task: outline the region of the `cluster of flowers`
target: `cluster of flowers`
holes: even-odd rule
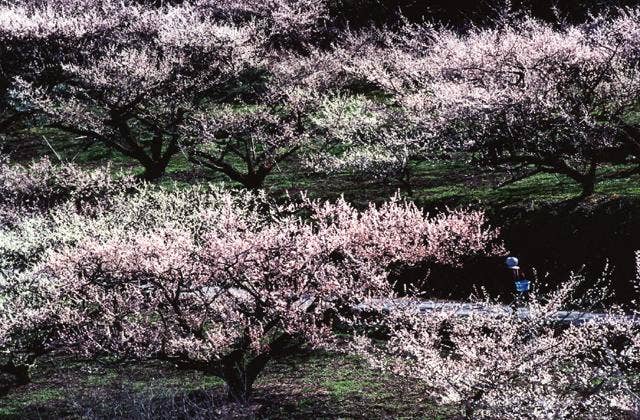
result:
[[[385,41],[374,44],[363,39],[366,52],[349,58],[347,68],[357,76],[374,84],[401,104],[409,118],[437,148],[441,153],[470,152],[483,164],[536,166],[538,170],[566,175],[582,185],[585,195],[593,192],[596,168],[603,163],[639,162],[638,127],[633,118],[640,90],[640,75],[637,64],[640,57],[639,31],[640,13],[639,9],[619,9],[580,25],[561,23],[554,25],[528,17],[506,17],[490,27],[474,27],[463,33],[427,24],[406,26],[398,33],[387,34]]]
[[[330,153],[322,154],[315,154],[308,157],[305,162],[305,166],[316,172],[329,174],[344,173],[349,173],[365,179],[370,179],[387,180],[399,177],[406,170],[406,166],[408,162],[408,156],[404,153],[391,154],[390,150],[379,146],[353,148],[345,152],[340,157]]]
[[[0,98],[7,108],[30,119],[31,124],[44,125],[72,133],[84,142],[100,143],[140,163],[149,180],[163,175],[171,159],[182,150],[193,163],[223,174],[247,187],[259,188],[276,164],[308,144],[313,133],[317,142],[320,138],[309,118],[323,100],[341,87],[339,65],[331,54],[314,45],[313,37],[322,30],[326,14],[325,2],[295,0],[251,1],[200,1],[168,2],[160,7],[144,2],[54,0],[49,2],[18,2],[0,5],[0,52],[7,61]]]
[[[640,92],[639,56],[640,10],[618,9],[579,25],[545,23],[530,17],[506,17],[490,27],[473,27],[464,33],[428,25],[404,25],[394,31],[373,29],[328,36],[328,2],[303,0],[239,1],[188,1],[156,7],[135,2],[58,0],[33,3],[22,1],[0,6],[0,51],[7,61],[1,97],[14,112],[39,117],[33,121],[77,134],[86,141],[99,142],[141,163],[150,179],[162,176],[170,160],[182,149],[192,162],[223,174],[248,187],[259,188],[276,165],[296,154],[330,150],[344,162],[328,169],[352,169],[379,177],[406,177],[406,160],[465,152],[483,164],[517,166],[526,173],[534,165],[536,170],[564,174],[582,185],[585,195],[594,191],[597,167],[607,163],[639,162],[638,126],[633,117]],[[330,101],[337,105],[327,113]]]
[[[329,345],[333,340],[332,324],[365,298],[390,296],[392,288],[386,275],[389,265],[425,262],[459,265],[472,256],[503,252],[495,230],[487,226],[482,213],[457,211],[429,218],[419,208],[398,198],[360,211],[341,199],[336,202],[317,202],[304,198],[298,202],[278,206],[259,194],[227,192],[213,188],[170,191],[143,185],[127,193],[115,194],[107,206],[93,206],[91,211],[77,211],[75,204],[62,204],[47,212],[26,216],[17,224],[0,230],[0,255],[4,273],[0,282],[0,345],[5,368],[23,366],[45,351],[59,351],[93,355],[107,354],[128,359],[158,359],[225,378],[231,399],[245,401],[250,397],[251,385],[267,361],[305,346]]]
[[[70,163],[53,164],[47,157],[27,165],[11,164],[7,160],[0,162],[0,208],[5,209],[2,216],[32,211],[45,211],[71,200],[79,208],[87,205],[97,205],[104,204],[113,196],[135,185],[135,180],[130,175],[122,173],[117,177],[113,177],[111,167],[100,167],[89,170]],[[22,211],[16,213],[17,208]]]
[[[640,365],[640,329],[637,310],[630,314],[617,307],[611,307],[594,317],[585,317],[585,311],[566,312],[566,308],[576,303],[576,291],[583,279],[575,276],[556,291],[542,295],[533,293],[526,307],[516,310],[497,304],[488,298],[476,300],[474,312],[451,306],[426,313],[419,312],[418,306],[405,303],[390,311],[380,311],[381,317],[373,323],[364,323],[365,327],[384,327],[389,336],[381,344],[361,335],[355,339],[353,349],[378,368],[424,381],[432,397],[440,403],[458,405],[466,418],[615,418],[638,414],[640,407],[637,371]],[[592,290],[588,298],[582,300],[583,307],[593,307],[601,295]]]

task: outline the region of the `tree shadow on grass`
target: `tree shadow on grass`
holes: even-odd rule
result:
[[[4,408],[0,408],[0,418],[17,419],[81,418],[86,419],[151,419],[262,418],[276,419],[331,418],[453,418],[451,407],[436,406],[428,397],[425,386],[415,381],[371,370],[360,358],[336,353],[314,352],[303,356],[293,356],[269,364],[255,385],[253,402],[250,407],[229,406],[224,399],[224,387],[220,381],[189,372],[181,372],[160,364],[140,364],[133,366],[104,366],[91,361],[70,362],[54,358],[37,371],[33,383],[10,394]]]

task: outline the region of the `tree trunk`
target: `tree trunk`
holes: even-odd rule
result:
[[[594,163],[592,163],[589,168],[588,172],[581,177],[580,182],[582,189],[581,198],[585,198],[591,196],[595,192],[596,176],[596,169],[597,165]]]
[[[251,400],[252,394],[252,385],[254,384],[249,384],[237,378],[232,379],[228,378],[225,381],[225,388],[227,396],[227,399],[231,402],[242,404],[247,404]]]
[[[276,339],[271,342],[268,350],[254,357],[249,357],[245,350],[241,349],[236,350],[222,358],[210,372],[222,378],[225,382],[225,388],[229,401],[245,404],[249,402],[252,397],[253,385],[258,376],[263,370],[268,362],[274,358],[292,354],[299,344],[296,338],[287,333],[282,333]],[[274,326],[269,326],[267,330],[271,329]]]
[[[259,174],[252,175],[247,175],[242,179],[240,181],[245,188],[252,190],[256,190],[261,189],[264,185],[265,180],[266,176]]]
[[[144,172],[139,177],[145,180],[152,182],[156,181],[164,175],[168,164],[167,162],[155,161],[156,162],[151,162],[143,164],[144,168]]]
[[[229,401],[243,404],[247,404],[250,400],[252,396],[252,389],[254,380],[254,376],[249,374],[242,364],[240,360],[234,360],[233,359],[223,361],[222,367],[225,384],[225,390]]]
[[[28,384],[30,381],[29,366],[25,364],[20,364],[16,365],[12,361],[4,365],[0,366],[0,375],[4,376],[5,375],[9,376],[14,379],[12,380],[3,381],[0,385],[0,397],[4,396],[14,387]]]
[[[591,178],[587,178],[582,181],[581,184],[582,187],[581,198],[585,198],[591,196],[595,191],[595,179]]]
[[[413,192],[413,187],[411,183],[411,174],[409,168],[408,168],[401,174],[400,178],[400,182],[402,186],[403,186],[409,197],[413,197],[414,191]]]
[[[552,170],[542,168],[546,172],[555,172],[567,176],[579,184],[582,189],[580,198],[585,198],[593,194],[595,190],[596,180],[597,160],[592,159],[586,172],[586,173],[573,168],[562,160],[558,159],[553,159],[550,161],[543,161],[541,164],[551,166]]]
[[[465,418],[470,419],[475,418],[476,405],[482,398],[484,394],[484,390],[477,390],[472,396],[465,401],[464,412]]]

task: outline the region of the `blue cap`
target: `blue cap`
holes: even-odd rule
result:
[[[519,262],[518,258],[511,256],[510,256],[506,258],[506,264],[508,268],[513,269],[519,269],[519,265],[518,267]]]

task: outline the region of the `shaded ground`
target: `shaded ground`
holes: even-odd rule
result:
[[[52,358],[42,362],[36,370],[31,384],[13,391],[4,400],[0,400],[0,419],[79,418],[176,418],[190,416],[217,417],[223,386],[219,379],[188,372],[180,372],[162,364],[112,365],[61,358]],[[448,407],[439,407],[425,397],[424,386],[408,379],[382,374],[367,367],[362,360],[352,356],[317,352],[304,356],[292,357],[270,364],[255,388],[255,418],[286,419],[321,418],[351,418],[355,419],[406,418],[446,419],[454,417],[455,411]]]
[[[482,168],[468,164],[462,159],[440,162],[412,162],[410,169],[413,192],[410,198],[420,205],[429,209],[442,208],[446,206],[479,205],[495,209],[511,206],[534,208],[551,203],[563,202],[575,198],[580,192],[579,186],[565,176],[551,174],[539,174],[499,188],[495,188],[511,178],[512,174],[493,168]],[[283,162],[266,179],[265,188],[277,197],[287,192],[307,191],[311,197],[334,199],[342,195],[351,202],[362,205],[387,199],[402,187],[398,181],[381,182],[347,173],[326,176],[310,173],[295,162]],[[87,144],[75,140],[67,134],[58,131],[33,128],[6,138],[0,145],[0,151],[10,152],[12,160],[25,161],[47,155],[55,161],[57,157],[83,165],[93,166],[111,162],[115,169],[124,168],[139,172],[143,169],[129,158],[99,144]],[[634,167],[621,165],[599,169],[596,197],[617,197],[640,198],[640,174],[622,177],[614,176]],[[188,163],[184,156],[177,154],[167,168],[167,175],[162,179],[162,184],[209,182],[238,186],[223,175],[197,169]]]

